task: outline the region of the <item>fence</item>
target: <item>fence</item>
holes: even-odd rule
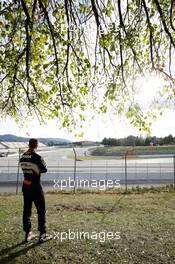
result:
[[[70,160],[63,159],[61,160],[54,158],[46,159],[48,170],[47,174],[43,174],[41,180],[45,188],[50,189],[74,189],[74,193],[77,188],[95,188],[99,189],[116,188],[120,187],[125,189],[126,193],[131,186],[147,186],[169,184],[173,184],[175,188],[175,155],[153,156],[140,156],[133,159],[129,156],[119,157],[116,159],[106,160],[108,159],[96,160],[84,160],[78,159],[74,148],[74,159]],[[0,158],[0,184],[1,190],[8,189],[10,185],[12,190],[18,192],[21,187],[23,179],[23,175],[18,161],[20,156],[21,150],[19,149],[18,153],[12,160],[12,156]]]

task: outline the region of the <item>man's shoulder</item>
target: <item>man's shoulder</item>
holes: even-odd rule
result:
[[[38,153],[34,152],[31,153],[27,151],[25,152],[21,155],[21,158],[26,158],[24,159],[28,158],[32,159],[41,160],[42,158]]]
[[[42,156],[35,152],[33,154],[33,158],[39,161],[41,161],[43,159]]]
[[[41,155],[37,154],[39,153],[33,152],[33,155],[36,157],[41,158]]]
[[[31,153],[30,153],[27,151],[25,152],[21,155],[21,159],[26,158],[24,159],[29,158],[31,159],[32,157]]]

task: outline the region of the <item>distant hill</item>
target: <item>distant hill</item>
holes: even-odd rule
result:
[[[66,139],[60,138],[38,138],[39,141],[47,145],[57,145],[68,144],[72,142]],[[28,142],[29,138],[27,137],[22,137],[16,136],[12,134],[6,134],[4,135],[0,135],[0,143],[1,141],[12,142]]]

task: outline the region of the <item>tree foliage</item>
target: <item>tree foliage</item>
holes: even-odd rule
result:
[[[175,5],[173,0],[123,0],[80,0],[6,0],[0,0],[0,102],[1,116],[9,115],[20,119],[29,115],[37,115],[41,121],[46,118],[60,118],[63,128],[78,124],[78,120],[83,121],[85,117],[83,113],[87,108],[95,109],[99,112],[105,113],[112,110],[118,114],[125,113],[132,123],[142,129],[150,125],[149,117],[153,117],[152,112],[144,113],[134,99],[135,81],[142,76],[153,73],[158,74],[165,79],[165,99],[172,99],[174,95],[174,82],[173,59],[175,47],[175,25],[174,21],[175,11]]]
[[[102,140],[102,144],[108,146],[146,146],[155,145],[153,146],[160,145],[174,145],[175,143],[175,136],[174,138],[171,134],[167,136],[162,138],[162,137],[159,138],[154,136],[152,137],[148,137],[144,138],[140,137],[137,136],[137,137],[131,135],[125,138],[115,139],[117,138],[106,138],[106,137]]]

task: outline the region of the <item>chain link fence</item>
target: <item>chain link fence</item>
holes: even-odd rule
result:
[[[50,190],[75,190],[80,188],[97,189],[103,190],[109,188],[124,188],[127,193],[129,187],[137,186],[141,187],[146,186],[156,186],[173,184],[175,188],[175,155],[151,155],[132,157],[127,155],[111,159],[105,159],[100,160],[96,159],[90,159],[90,157],[86,160],[77,159],[76,149],[73,148],[73,154],[72,159],[52,160],[52,158],[46,160],[48,171],[46,174],[42,174],[41,181],[45,189]],[[0,159],[0,191],[10,191],[18,193],[21,189],[23,179],[23,175],[19,163],[20,154],[25,150],[20,149],[12,151],[16,153],[6,156],[2,156]],[[45,153],[48,151],[52,152],[52,148],[41,148],[38,150]]]

